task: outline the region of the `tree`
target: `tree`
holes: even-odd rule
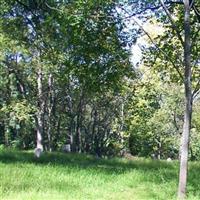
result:
[[[25,113],[34,116],[35,120],[31,119],[31,128],[22,123],[18,131],[21,133],[23,128],[27,128],[26,134],[28,142],[33,145],[33,138],[36,147],[44,150],[61,149],[62,145],[70,143],[74,151],[84,152],[86,149],[85,145],[89,142],[92,147],[88,150],[94,154],[94,149],[101,149],[102,155],[112,135],[118,136],[118,132],[113,134],[114,121],[118,118],[118,112],[110,112],[119,104],[114,98],[119,98],[121,94],[121,85],[125,77],[131,77],[134,73],[128,58],[129,52],[123,48],[119,37],[120,24],[116,25],[120,19],[116,16],[114,1],[93,1],[59,2],[51,1],[47,2],[39,1],[26,1],[22,0],[14,1],[10,0],[5,2],[1,0],[1,4],[5,7],[1,11],[1,33],[10,43],[6,46],[3,40],[4,46],[1,50],[2,54],[1,59],[1,72],[4,73],[4,66],[10,64],[12,56],[16,58],[18,64],[13,66],[13,71],[18,73],[12,73],[13,80],[7,83],[8,90],[0,90],[6,97],[2,103],[9,104],[11,99],[13,100],[12,106],[18,101],[26,101],[32,109],[31,113]],[[104,99],[102,95],[103,93],[106,102],[111,101],[112,109],[108,109],[109,117],[103,110],[103,105]],[[92,139],[88,139],[91,129],[91,125],[95,121],[94,130]],[[12,99],[9,94],[21,93]],[[94,120],[93,111],[97,112],[98,118]],[[5,123],[7,130],[11,129],[9,123]],[[7,55],[10,58],[8,63],[4,63]],[[15,128],[13,128],[10,135],[14,135]],[[97,142],[98,136],[102,142]],[[2,116],[0,121],[5,121]],[[20,93],[22,87],[24,92]],[[96,143],[97,148],[92,145]],[[24,70],[19,70],[21,66]],[[15,75],[21,79],[16,79]],[[10,109],[6,113],[10,114]],[[88,127],[84,126],[88,123]]]
[[[131,4],[128,5],[132,5],[133,11],[131,15],[130,9],[121,8],[125,13],[129,15],[127,18],[138,15],[143,15],[143,19],[148,19],[153,16],[159,19],[168,23],[173,31],[171,35],[175,35],[182,50],[183,54],[184,66],[182,71],[180,69],[168,53],[168,52],[162,49],[150,35],[144,28],[141,24],[139,24],[135,18],[132,18],[136,24],[148,37],[153,44],[153,48],[157,50],[164,58],[168,60],[180,76],[179,79],[183,79],[185,90],[185,110],[183,130],[181,144],[181,151],[180,170],[179,181],[178,198],[184,198],[186,191],[187,169],[188,158],[189,138],[191,125],[192,111],[192,104],[193,98],[197,92],[199,88],[199,71],[197,80],[195,74],[192,76],[191,65],[191,52],[193,53],[192,59],[199,62],[199,57],[196,55],[198,51],[194,52],[195,47],[194,42],[198,34],[197,32],[192,38],[191,33],[191,24],[190,22],[192,18],[197,24],[199,21],[199,15],[197,7],[198,3],[199,2],[186,0],[182,1],[166,1],[160,0],[155,2],[147,1]],[[170,9],[175,12],[174,8],[178,8],[178,15],[176,11],[176,15],[181,21],[177,22],[174,20],[172,14],[170,13]],[[192,78],[194,82],[195,86],[192,93]],[[158,13],[158,11],[162,6],[164,13],[162,12]],[[182,15],[182,9],[180,5],[184,4],[184,10]],[[190,15],[191,8],[194,10],[194,14]],[[191,40],[193,40],[193,49],[191,50]],[[193,30],[196,30],[196,26],[197,25],[193,24]],[[194,61],[194,69],[196,68],[196,64]],[[184,30],[184,40],[182,34]],[[154,11],[154,13],[147,12],[150,11]],[[184,29],[182,30],[181,26],[183,27],[184,24]],[[184,15],[184,20],[182,19]],[[197,81],[195,85],[195,80]],[[165,14],[167,17],[166,19]]]
[[[186,105],[185,109],[184,120],[183,130],[181,143],[182,149],[181,148],[180,168],[179,181],[178,194],[178,198],[182,199],[185,198],[186,190],[187,177],[187,173],[188,167],[187,168],[188,162],[189,141],[190,130],[191,126],[192,112],[192,86],[191,81],[192,77],[191,70],[191,51],[190,30],[190,12],[191,6],[189,0],[184,0],[184,5],[185,9],[184,16],[184,29],[185,33],[184,46],[184,62],[185,66],[184,75],[185,95],[185,101]]]

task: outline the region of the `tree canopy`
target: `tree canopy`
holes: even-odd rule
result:
[[[9,147],[23,149],[40,149],[39,154],[43,151],[58,151],[63,150],[93,154],[99,157],[106,156],[121,156],[129,153],[135,156],[150,157],[158,159],[180,159],[180,179],[184,176],[183,185],[179,185],[179,198],[185,197],[188,158],[192,160],[199,160],[200,152],[199,140],[200,126],[199,118],[200,66],[199,47],[200,3],[196,1],[183,0],[177,1],[160,0],[154,1],[110,0],[104,1],[78,0],[74,1],[16,0],[0,1],[1,8],[0,13],[0,143],[2,148]],[[138,53],[142,54],[138,59]]]

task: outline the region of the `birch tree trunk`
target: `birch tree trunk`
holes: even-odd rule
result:
[[[47,133],[48,145],[48,149],[51,153],[52,149],[52,132],[51,134],[52,130],[52,113],[55,101],[54,100],[53,82],[53,78],[52,74],[49,74],[48,81],[48,107],[47,105],[48,111],[48,117],[47,124],[48,122],[47,126],[48,124]]]
[[[191,64],[190,62],[191,58],[191,51],[190,30],[190,5],[189,0],[184,0],[184,5],[185,9],[184,16],[184,29],[185,33],[184,48],[184,63],[185,71],[184,75],[185,97],[185,101],[186,105],[185,109],[184,120],[183,131],[181,141],[181,151],[180,166],[179,179],[178,194],[178,198],[180,199],[184,199],[186,195],[187,172],[188,164],[188,158],[189,140],[191,123],[192,113],[192,94],[191,77],[192,79]]]
[[[39,67],[37,77],[38,96],[38,107],[39,109],[37,115],[37,144],[36,148],[38,149],[42,149],[40,150],[43,151],[42,139],[43,131],[43,110],[44,104],[43,99],[42,82],[42,71],[41,67]]]
[[[82,149],[82,137],[81,132],[83,117],[83,112],[84,98],[83,91],[81,91],[80,100],[78,107],[77,120],[76,135],[76,151],[80,153],[81,153]]]

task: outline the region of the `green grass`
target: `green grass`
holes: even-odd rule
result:
[[[95,199],[116,200],[121,200],[160,199],[167,200],[176,199],[177,184],[178,176],[178,162],[169,163],[162,161],[154,161],[142,159],[136,159],[131,161],[124,159],[112,159],[108,160],[102,159],[96,159],[90,156],[74,154],[65,154],[57,153],[45,154],[39,159],[34,158],[32,152],[0,151],[0,199],[11,200],[83,200]],[[200,199],[200,163],[190,163],[190,170],[188,188],[188,199]]]

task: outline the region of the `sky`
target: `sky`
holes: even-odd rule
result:
[[[140,62],[141,62],[142,56],[142,47],[147,46],[145,47],[149,46],[150,42],[147,36],[144,34],[145,35],[141,35],[137,40],[136,43],[132,45],[131,49],[131,53],[132,55],[130,59],[134,66],[138,65],[136,64]],[[161,25],[150,22],[146,21],[148,22],[142,23],[138,18],[133,20],[137,20],[138,22],[144,29],[152,38],[152,39],[158,36],[158,35],[162,35],[164,31],[164,29]]]

